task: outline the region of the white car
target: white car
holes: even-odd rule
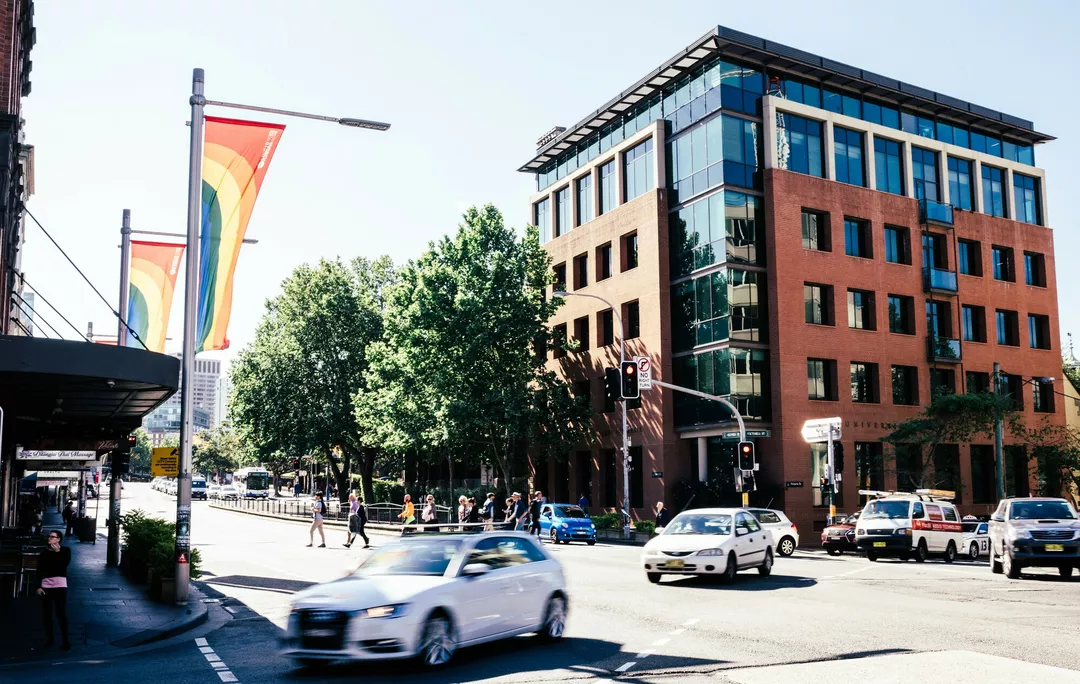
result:
[[[283,655],[308,668],[331,661],[418,658],[429,667],[447,663],[458,648],[535,631],[544,640],[557,640],[563,636],[568,612],[568,600],[562,566],[530,535],[508,531],[480,534],[441,535],[418,534],[383,547],[366,559],[351,577],[305,589],[294,596],[285,636],[281,641]]]
[[[211,500],[219,498],[222,486],[217,484],[207,484],[207,498]]]
[[[218,494],[218,498],[222,500],[235,500],[239,499],[239,492],[237,486],[230,484],[222,485]]]
[[[797,527],[782,511],[772,509],[750,508],[749,510],[763,527],[770,533],[774,548],[779,555],[787,557],[792,555],[799,544],[799,535]]]
[[[961,552],[967,555],[970,560],[976,560],[981,557],[989,555],[989,524],[985,522],[969,521],[964,521],[961,523],[963,532],[963,544],[961,548]]]
[[[757,567],[761,576],[771,575],[774,559],[772,537],[748,510],[740,508],[710,508],[685,511],[671,520],[660,535],[645,544],[641,559],[649,582],[658,583],[664,574],[693,575],[720,575],[727,580],[733,580],[739,570]]]

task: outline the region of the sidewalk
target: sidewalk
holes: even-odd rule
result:
[[[117,568],[106,568],[107,540],[103,530],[99,527],[96,544],[81,543],[74,537],[65,537],[63,544],[71,548],[72,560],[68,572],[68,594],[67,607],[72,651],[61,651],[59,635],[53,636],[57,644],[50,649],[43,649],[44,636],[40,599],[33,593],[13,599],[8,595],[0,599],[0,666],[32,660],[104,657],[118,650],[169,638],[205,622],[207,618],[207,606],[193,583],[187,607],[154,602],[148,599],[148,586],[131,584]],[[45,530],[64,529],[61,515],[50,509],[44,514]]]

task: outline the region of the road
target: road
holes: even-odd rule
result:
[[[328,530],[328,548],[307,548],[307,526],[214,509],[195,501],[192,514],[193,544],[202,550],[205,592],[217,598],[208,624],[165,645],[107,660],[82,662],[34,672],[35,681],[191,683],[345,681],[361,678],[370,682],[555,682],[617,678],[642,682],[700,682],[742,684],[773,682],[993,682],[1018,681],[1080,683],[1080,580],[1062,582],[1055,573],[1037,572],[1015,582],[990,572],[986,562],[965,563],[870,561],[849,555],[836,558],[811,550],[778,560],[771,578],[743,572],[731,586],[689,578],[668,578],[658,585],[648,584],[640,568],[638,548],[615,545],[551,547],[566,569],[571,595],[571,615],[565,640],[551,647],[525,637],[460,652],[451,668],[428,674],[409,664],[342,666],[314,674],[295,670],[276,653],[275,643],[286,618],[290,594],[313,583],[335,579],[354,569],[368,551],[343,548],[344,530]],[[122,506],[171,518],[175,500],[142,484],[128,484]],[[376,546],[391,539],[383,536],[372,538]]]

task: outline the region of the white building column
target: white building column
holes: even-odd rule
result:
[[[882,190],[876,187],[876,157],[874,143],[875,137],[871,131],[866,131],[863,135],[865,142],[864,158],[867,177],[865,187],[877,190]]]
[[[981,162],[976,158],[973,162],[973,166],[971,182],[973,195],[973,207],[976,212],[982,213],[986,213],[983,203],[983,190],[982,185],[983,181],[981,171]]]
[[[697,437],[697,458],[698,482],[706,482],[708,477],[707,456],[707,445],[708,441],[706,437]]]
[[[1017,220],[1018,215],[1013,183],[1013,170],[1007,167],[1003,167],[1002,181],[1006,186],[1003,190],[1003,195],[1006,199],[1007,203],[1006,212],[1006,216],[1013,220]]]
[[[825,166],[826,180],[836,181],[835,164],[835,156],[833,122],[830,120],[824,122],[825,149],[823,162]]]
[[[904,193],[906,197],[915,199],[912,153],[912,148],[911,143],[906,141],[901,144],[902,152],[904,180]]]
[[[764,152],[764,169],[778,168],[778,153],[777,120],[774,96],[766,96],[762,98],[763,114],[763,129],[762,137]]]
[[[940,191],[941,202],[946,205],[951,205],[951,200],[949,183],[948,158],[947,151],[943,148],[936,151],[938,158],[938,179]]]

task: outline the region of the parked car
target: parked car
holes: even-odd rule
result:
[[[282,653],[302,666],[314,666],[332,661],[419,658],[424,665],[432,667],[447,664],[458,648],[532,632],[549,642],[563,637],[568,611],[568,599],[562,567],[531,535],[512,532],[498,532],[483,534],[439,534],[410,536],[376,550],[350,577],[302,590],[294,595],[285,635],[281,641]]]
[[[546,504],[541,508],[540,524],[541,536],[548,538],[553,543],[562,543],[567,544],[573,541],[582,541],[591,546],[596,544],[596,528],[590,517],[577,505],[567,504]]]
[[[675,516],[658,536],[650,540],[644,547],[641,560],[649,582],[658,583],[664,574],[689,575],[719,575],[728,581],[733,580],[739,570],[756,567],[761,575],[770,576],[774,560],[773,544],[771,536],[748,510],[740,508],[709,508],[686,511]]]
[[[209,484],[207,487],[207,498],[211,500],[219,498],[220,493],[221,489],[221,485],[215,484]]]
[[[970,560],[976,560],[983,556],[989,555],[989,524],[986,522],[981,522],[977,520],[969,520],[965,519],[962,523],[962,529],[964,534],[962,550]]]
[[[862,512],[856,512],[850,515],[840,519],[824,529],[821,534],[821,543],[829,555],[837,556],[842,555],[844,551],[857,551],[856,538],[856,524]]]
[[[793,554],[799,543],[799,535],[797,527],[781,510],[752,508],[748,509],[761,525],[765,529],[770,533],[775,551],[780,555],[787,557]]]
[[[1080,567],[1080,522],[1071,504],[1063,498],[1039,497],[1029,497],[1002,500],[992,517],[989,525],[991,569],[993,573],[1004,573],[1011,579],[1020,578],[1022,567],[1057,567],[1063,579],[1071,577],[1074,568]]]
[[[237,486],[230,484],[222,485],[218,496],[219,500],[239,500],[239,492]]]

